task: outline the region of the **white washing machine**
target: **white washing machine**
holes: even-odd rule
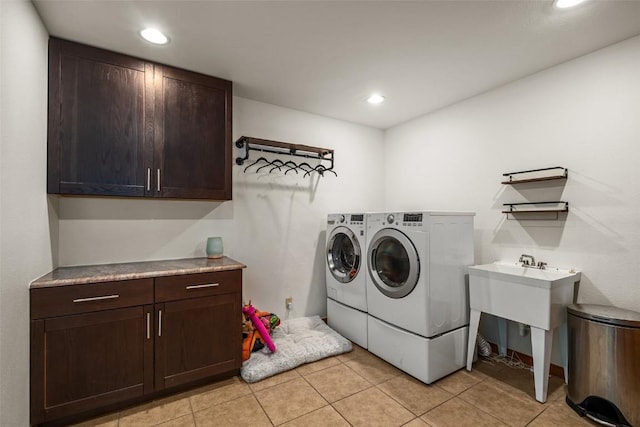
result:
[[[367,214],[367,250],[368,278],[367,282],[368,330],[368,350],[422,381],[430,383],[463,367],[466,361],[466,343],[468,331],[468,302],[466,280],[466,267],[474,264],[473,227],[474,213],[432,212]]]
[[[366,226],[364,214],[329,214],[327,219],[326,244],[326,257],[327,311],[327,319],[329,326],[344,336],[362,347],[367,348],[367,319],[366,275]]]

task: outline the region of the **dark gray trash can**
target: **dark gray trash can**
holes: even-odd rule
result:
[[[640,313],[608,306],[579,304],[568,305],[567,316],[569,346],[567,403],[580,415],[607,425],[640,427]]]

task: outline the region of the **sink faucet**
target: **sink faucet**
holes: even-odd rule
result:
[[[532,255],[522,254],[519,259],[519,262],[523,264],[523,266],[535,266],[535,259]]]

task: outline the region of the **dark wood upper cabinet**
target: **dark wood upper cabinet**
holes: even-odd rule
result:
[[[166,66],[108,51],[58,39],[51,37],[49,49],[48,192],[54,194],[124,196],[231,200],[231,168],[232,164],[231,123],[232,82]]]
[[[48,193],[128,196],[145,196],[146,175],[143,168],[152,161],[151,152],[147,149],[152,142],[152,134],[145,135],[145,127],[153,119],[152,112],[145,108],[146,93],[151,87],[153,75],[145,73],[146,64],[140,60],[56,39],[51,39],[49,55],[49,112],[48,135]]]
[[[155,101],[157,117],[155,128],[155,157],[157,189],[161,197],[201,198],[222,200],[231,199],[231,96],[231,82],[168,67],[155,66]],[[224,144],[213,144],[212,141],[228,141]]]

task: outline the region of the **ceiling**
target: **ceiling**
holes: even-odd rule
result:
[[[231,80],[234,84],[234,94],[246,98],[384,129],[630,37],[640,34],[640,0],[621,1],[592,0],[573,9],[555,10],[550,0],[504,1],[336,1],[192,1],[34,0],[35,5],[50,34],[60,37]],[[171,43],[164,46],[152,46],[138,35],[138,31],[147,26],[158,27],[170,37]],[[365,100],[372,91],[386,96],[386,103],[371,106]]]

